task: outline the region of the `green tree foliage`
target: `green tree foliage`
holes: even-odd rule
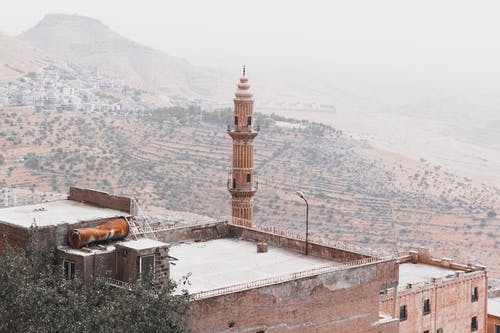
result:
[[[132,283],[128,289],[112,287],[97,280],[90,285],[84,285],[78,280],[65,280],[60,265],[55,264],[54,252],[41,252],[33,249],[21,250],[7,248],[0,260],[0,332],[172,332],[187,332],[185,324],[187,306],[189,299],[187,295],[172,296],[174,285],[170,284],[162,288],[152,286],[145,283]]]

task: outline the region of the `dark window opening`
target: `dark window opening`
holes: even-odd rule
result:
[[[472,317],[471,322],[471,331],[476,331],[478,328],[478,324],[477,317]]]
[[[473,302],[477,302],[479,297],[478,290],[478,289],[479,288],[476,287],[472,288],[472,294],[471,301]]]
[[[63,261],[64,273],[64,277],[67,279],[74,279],[75,277],[75,263],[71,261],[65,260]]]
[[[443,333],[443,329],[442,328],[438,328],[440,329],[437,329],[437,333]]]
[[[495,333],[500,333],[500,326],[496,325],[495,326]]]
[[[246,177],[246,182],[249,183],[251,182],[251,174],[247,174]]]
[[[424,333],[429,333],[429,330],[425,330]]]
[[[236,188],[236,180],[237,179],[233,178],[233,186],[232,187],[233,189]]]
[[[259,331],[255,332],[257,333],[265,333],[265,331],[263,330]]]
[[[249,127],[252,123],[252,118],[253,117],[249,116],[247,118],[247,124]]]
[[[400,307],[400,321],[404,321],[407,320],[407,306],[405,305],[401,306]]]
[[[430,301],[431,300],[428,299],[424,300],[423,310],[423,314],[426,315],[430,313],[431,311],[430,305]]]
[[[137,273],[143,277],[150,278],[152,278],[154,271],[154,255],[148,255],[146,256],[142,256],[137,258]]]
[[[238,116],[235,116],[234,119],[235,119],[235,123],[233,124],[238,125]]]

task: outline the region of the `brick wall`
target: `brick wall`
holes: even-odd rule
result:
[[[462,276],[450,281],[439,281],[422,287],[418,286],[398,292],[396,314],[399,318],[399,306],[407,305],[407,320],[400,322],[399,333],[418,333],[426,331],[435,332],[440,328],[445,332],[471,332],[471,320],[473,316],[477,316],[478,326],[477,333],[486,333],[487,276],[484,270],[472,273],[462,273]],[[392,296],[381,301],[381,312],[392,314],[394,304]],[[423,305],[425,299],[429,299],[431,310],[429,314],[423,315]],[[479,301],[472,302],[471,295],[473,287],[478,287]]]
[[[496,333],[495,328],[496,330],[496,326],[500,326],[500,317],[492,316],[488,316],[487,321],[487,333]]]
[[[350,333],[354,332],[393,333],[397,332],[397,322],[391,321],[383,323],[379,322],[379,293],[381,282],[381,275],[376,263],[315,276],[225,295],[195,301],[191,306],[192,314],[189,323],[193,332],[253,332],[264,331],[268,333],[291,332],[303,333],[312,332],[325,332]]]

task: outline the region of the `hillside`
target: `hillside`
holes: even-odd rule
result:
[[[439,255],[488,264],[498,270],[500,259],[496,254],[500,245],[497,235],[500,224],[500,189],[452,174],[439,165],[433,165],[424,160],[416,161],[375,149],[365,142],[358,141],[329,126],[259,114],[261,130],[255,142],[255,161],[260,181],[255,203],[255,218],[258,223],[303,232],[304,208],[294,191],[301,189],[309,197],[312,238],[339,239],[399,252],[420,246],[430,246]],[[0,112],[0,145],[4,164],[0,163],[0,186],[18,187],[39,191],[65,191],[69,185],[79,185],[137,196],[145,205],[177,210],[185,210],[212,216],[227,215],[230,209],[230,197],[226,190],[227,168],[230,164],[231,142],[225,131],[230,111],[202,112],[197,109],[160,109],[140,117],[126,117],[18,110]]]
[[[15,38],[3,35],[0,32],[0,81],[9,81],[14,80],[23,76],[30,72],[35,71],[51,62],[47,55],[26,43]]]
[[[157,50],[138,44],[119,35],[97,20],[82,16],[58,14],[51,14],[45,16],[36,26],[21,34],[19,38],[52,55],[58,56],[72,63],[93,68],[104,74],[123,79],[130,85],[155,92],[161,95],[211,99],[221,95],[221,91],[230,91],[231,85],[224,75],[216,71],[194,66],[185,60],[165,54]]]

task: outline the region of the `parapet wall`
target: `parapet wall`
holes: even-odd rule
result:
[[[272,233],[245,227],[243,226],[228,224],[229,234],[232,237],[240,237],[246,240],[258,242],[265,242],[271,245],[292,250],[299,252],[305,252],[306,244],[305,240],[296,239]],[[330,246],[319,244],[315,242],[309,242],[308,248],[308,252],[310,255],[342,262],[349,262],[369,258],[370,256]]]
[[[380,322],[378,304],[380,285],[386,282],[379,265],[395,265],[391,262],[373,262],[337,269],[311,276],[301,276],[299,273],[295,279],[246,289],[230,293],[224,293],[204,298],[196,298],[191,307],[193,315],[189,318],[189,325],[193,332],[209,333],[214,332],[258,332],[263,331],[271,333],[292,332],[296,333],[307,332],[328,332],[345,333],[349,332],[380,333],[397,333],[397,321]]]
[[[70,200],[92,204],[100,207],[113,209],[131,213],[132,209],[131,198],[127,197],[112,195],[108,193],[94,190],[74,187],[70,187],[68,200]]]
[[[439,267],[467,272],[477,271],[481,270],[482,271],[486,270],[486,267],[481,265],[462,264],[455,262],[450,258],[436,258],[432,257],[430,251],[425,248],[421,248],[417,251],[410,251],[408,255],[399,257],[398,259],[399,263],[420,263]]]

